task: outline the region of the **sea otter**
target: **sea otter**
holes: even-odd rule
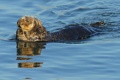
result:
[[[16,38],[17,40],[26,41],[34,42],[35,41],[63,41],[67,40],[65,41],[79,40],[88,38],[93,35],[97,33],[100,30],[94,27],[96,27],[104,24],[104,22],[97,22],[93,24],[91,24],[91,27],[86,27],[82,26],[75,24],[77,25],[69,25],[64,28],[59,30],[60,31],[52,32],[47,31],[45,27],[43,26],[41,21],[36,18],[35,18],[31,16],[25,16],[21,18],[17,21],[18,28],[16,32]]]

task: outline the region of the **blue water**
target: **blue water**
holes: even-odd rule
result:
[[[1,0],[0,3],[0,80],[120,80],[120,31],[119,33],[120,27],[120,4],[120,0],[63,0],[27,0]],[[99,21],[103,21],[106,23],[103,29],[105,34],[97,35],[86,40],[85,40],[74,42],[56,43],[58,42],[46,43],[28,43],[12,41],[7,40],[15,35],[15,33],[17,28],[16,23],[19,18],[26,15],[30,15],[39,18],[47,29],[49,31],[53,31],[58,28],[62,28],[67,25],[72,24],[77,24],[88,25],[95,22]]]

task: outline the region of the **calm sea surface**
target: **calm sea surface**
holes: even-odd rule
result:
[[[120,0],[0,0],[0,80],[120,80]],[[30,15],[39,18],[47,29],[49,31],[53,31],[58,28],[64,28],[64,26],[71,24],[75,24],[88,25],[95,22],[99,21],[103,21],[106,23],[103,29],[104,33],[97,35],[86,40],[71,42],[57,43],[59,42],[45,43],[30,43],[11,41],[7,40],[14,36],[17,28],[16,23],[19,18],[26,15]]]

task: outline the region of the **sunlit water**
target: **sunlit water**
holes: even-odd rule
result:
[[[120,80],[120,32],[119,34],[120,26],[120,0],[1,0],[0,3],[0,59],[0,80]],[[106,23],[103,29],[105,34],[97,35],[86,40],[79,41],[75,42],[69,42],[59,43],[55,42],[49,43],[30,43],[11,41],[7,40],[10,38],[15,34],[17,28],[16,23],[18,19],[22,16],[26,16],[24,15],[30,15],[39,18],[47,29],[49,31],[53,31],[58,28],[62,28],[67,25],[72,24],[85,24],[89,25],[91,23],[99,21],[103,21]]]

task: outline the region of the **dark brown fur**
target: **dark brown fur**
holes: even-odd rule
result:
[[[98,22],[90,24],[90,26],[95,27],[103,26],[105,24],[104,21],[100,21],[102,22]]]

